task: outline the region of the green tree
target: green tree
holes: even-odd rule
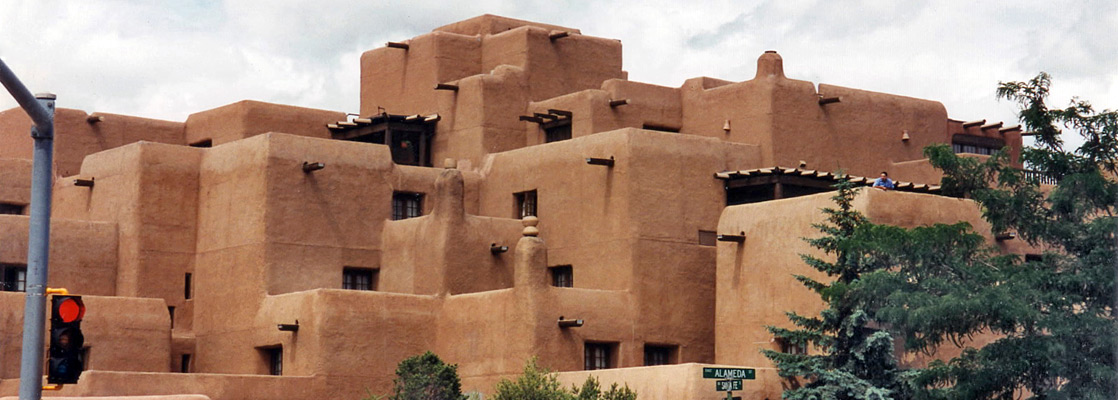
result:
[[[396,372],[397,377],[394,381],[394,392],[390,399],[395,400],[466,400],[466,396],[462,394],[460,381],[457,371],[457,365],[449,365],[445,363],[436,355],[429,351],[424,354],[408,358],[399,363]]]
[[[1046,73],[1026,82],[1000,83],[998,96],[1018,103],[1024,128],[1036,133],[1040,147],[1022,149],[1022,159],[1034,172],[1018,170],[1004,151],[986,159],[957,157],[946,145],[924,149],[931,163],[944,171],[943,186],[946,193],[975,200],[996,233],[1016,232],[1017,237],[1046,252],[1038,260],[999,255],[975,242],[975,235],[964,227],[921,237],[911,230],[905,240],[881,241],[881,252],[867,261],[887,267],[866,275],[858,287],[877,318],[905,335],[907,349],[930,351],[947,342],[957,345],[976,334],[988,332],[1000,335],[998,340],[978,349],[969,349],[948,362],[936,362],[912,375],[922,398],[994,399],[1013,398],[1025,389],[1038,399],[1113,399],[1118,397],[1115,358],[1117,347],[1115,276],[1118,271],[1115,240],[1118,185],[1115,181],[1118,150],[1118,113],[1111,111],[1096,112],[1089,103],[1076,99],[1065,109],[1049,109],[1045,103],[1051,80]],[[1084,137],[1084,144],[1073,151],[1064,151],[1060,136],[1068,128]],[[1053,188],[1042,188],[1041,176],[1055,180]],[[940,248],[939,253],[927,253],[928,246]]]
[[[638,395],[626,385],[621,387],[616,383],[612,384],[609,390],[603,392],[597,378],[590,375],[581,387],[573,385],[569,391],[561,388],[557,375],[538,365],[537,360],[534,356],[527,362],[523,373],[514,382],[503,378],[497,385],[493,400],[636,400]]]
[[[782,393],[785,399],[889,399],[903,397],[906,392],[894,357],[892,336],[887,332],[870,328],[872,311],[865,308],[863,299],[856,295],[856,285],[862,275],[874,271],[880,265],[864,262],[867,243],[860,241],[859,234],[872,226],[861,213],[853,209],[852,202],[857,192],[854,183],[844,180],[836,185],[838,192],[833,198],[838,208],[826,208],[827,223],[814,225],[825,235],[819,238],[806,239],[810,245],[833,257],[834,262],[807,255],[800,256],[809,266],[835,279],[828,284],[802,275],[795,276],[799,281],[818,294],[827,306],[818,317],[805,316],[792,312],[786,314],[797,328],[791,329],[769,326],[768,330],[783,341],[804,345],[810,343],[822,350],[822,354],[791,354],[767,350],[762,352],[776,364],[780,376],[790,379],[794,387]],[[800,377],[807,381],[801,385]]]

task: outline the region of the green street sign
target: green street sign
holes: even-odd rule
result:
[[[710,379],[745,379],[752,380],[756,379],[755,369],[749,368],[726,368],[704,367],[703,370],[703,378]]]
[[[742,380],[738,379],[733,379],[731,380],[720,380],[716,381],[716,391],[740,391],[743,387]]]

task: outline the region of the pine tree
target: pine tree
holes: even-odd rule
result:
[[[825,236],[806,240],[809,244],[834,258],[834,262],[807,255],[800,256],[809,266],[834,278],[829,284],[801,275],[795,277],[806,286],[818,294],[827,306],[818,317],[805,316],[792,312],[786,314],[797,328],[791,329],[769,326],[768,330],[781,340],[799,345],[814,344],[823,354],[791,354],[767,350],[762,352],[777,365],[780,376],[790,379],[795,387],[784,392],[784,399],[891,399],[904,397],[905,393],[893,353],[893,341],[890,333],[870,328],[872,313],[863,306],[864,300],[859,297],[854,289],[861,275],[873,271],[878,265],[863,263],[865,245],[858,240],[859,231],[872,226],[861,213],[853,209],[852,203],[857,191],[853,183],[843,180],[835,186],[839,192],[832,198],[838,208],[826,208],[827,223],[815,225]],[[801,385],[798,378],[803,378],[807,381]]]

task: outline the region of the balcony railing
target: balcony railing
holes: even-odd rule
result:
[[[1021,171],[1023,172],[1026,179],[1031,180],[1035,180],[1041,184],[1051,185],[1055,185],[1058,183],[1056,178],[1038,171],[1032,170],[1022,169]]]

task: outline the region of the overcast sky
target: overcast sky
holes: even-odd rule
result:
[[[487,13],[578,28],[586,35],[620,39],[624,47],[624,66],[631,80],[677,87],[686,79],[700,75],[740,82],[754,77],[757,57],[770,48],[782,54],[787,77],[941,101],[953,119],[1016,122],[1014,105],[993,97],[998,81],[1025,80],[1044,70],[1055,77],[1050,104],[1062,106],[1074,95],[1091,101],[1099,108],[1118,109],[1118,1],[1006,1],[999,6],[970,1],[811,1],[807,0],[690,2],[651,0],[610,2],[511,0],[438,1],[228,0],[129,1],[125,0],[0,0],[0,56],[34,92],[53,91],[62,107],[182,121],[192,113],[247,99],[350,112],[358,111],[359,55],[364,51],[425,33],[439,26]],[[0,108],[15,107],[15,102],[5,93],[0,93]]]

